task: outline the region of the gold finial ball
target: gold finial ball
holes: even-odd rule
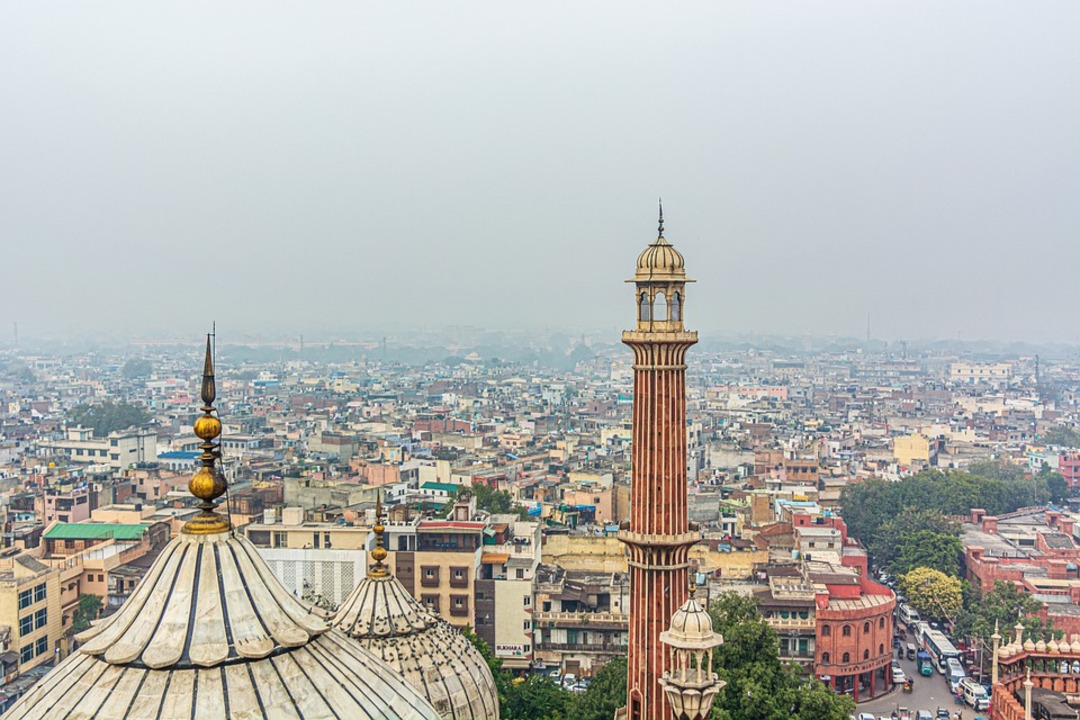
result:
[[[381,562],[386,559],[387,552],[384,548],[380,547],[375,547],[371,552],[371,557],[377,562]]]
[[[373,529],[374,533],[380,535],[385,532],[385,526],[380,523],[374,526]]]
[[[219,419],[211,415],[203,415],[196,420],[194,424],[194,430],[196,435],[203,440],[211,440],[217,437],[221,434],[222,426]]]
[[[202,467],[193,476],[189,482],[189,489],[192,494],[202,500],[209,501],[221,496],[226,491],[226,483],[221,474],[210,468]]]

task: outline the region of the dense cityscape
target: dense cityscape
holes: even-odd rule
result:
[[[832,698],[796,717],[844,717],[855,708],[888,718],[969,707],[986,712],[993,692],[996,718],[1013,718],[1023,698],[1019,668],[1042,667],[1064,679],[1034,693],[1037,708],[1065,707],[1080,666],[1080,546],[1074,490],[1080,482],[1079,361],[890,344],[869,340],[830,340],[824,350],[742,342],[691,351],[685,386],[686,508],[693,530],[686,562],[696,597],[728,640],[715,651],[721,690],[716,711],[734,712],[754,681],[744,663],[726,664],[723,653],[774,656],[785,683],[819,680]],[[217,459],[229,486],[221,509],[293,597],[329,612],[342,611],[375,558],[426,613],[471,636],[497,676],[503,717],[606,717],[623,705],[632,608],[629,556],[619,535],[632,509],[634,358],[607,338],[558,336],[521,348],[505,338],[504,359],[492,354],[490,335],[461,327],[453,340],[426,338],[428,360],[405,362],[400,339],[242,346],[211,337],[222,431]],[[127,348],[66,353],[10,345],[2,352],[0,476],[3,480],[2,629],[3,703],[10,706],[77,649],[93,620],[113,615],[133,597],[163,550],[203,509],[188,483],[202,462],[204,437],[196,436],[202,364],[193,342],[133,342]],[[733,644],[751,625],[761,628],[758,649]],[[1008,702],[998,700],[1003,676],[1022,692]]]

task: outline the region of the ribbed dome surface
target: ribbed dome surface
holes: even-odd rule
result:
[[[650,278],[657,279],[676,278],[685,277],[685,262],[683,256],[661,235],[639,255],[637,263],[636,279]]]
[[[430,613],[408,593],[395,577],[388,575],[363,578],[335,615],[333,624],[397,671],[414,687],[425,695],[444,720],[496,720],[499,716],[498,699],[493,677],[484,659],[468,639],[448,623]]]
[[[131,598],[118,612],[78,636],[85,643],[4,714],[4,720],[34,720],[52,718],[114,720],[162,718],[235,719],[239,718],[312,719],[431,720],[440,717],[422,695],[379,659],[334,629],[317,611],[295,599],[278,582],[250,542],[229,532],[204,535],[183,534],[165,548]]]
[[[676,610],[672,617],[668,633],[673,640],[686,643],[694,643],[708,641],[714,637],[713,626],[711,617],[701,604],[691,596],[685,603]]]

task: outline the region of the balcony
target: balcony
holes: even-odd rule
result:
[[[603,643],[568,643],[542,642],[536,646],[537,651],[558,652],[582,652],[603,653],[624,654],[627,650],[627,644]]]
[[[813,618],[784,618],[774,616],[765,618],[767,624],[779,631],[800,630],[806,630],[815,631],[816,627],[816,620]]]
[[[628,617],[624,614],[597,612],[535,612],[533,616],[535,626],[540,627],[578,628],[586,629],[590,628],[603,629],[628,629]]]

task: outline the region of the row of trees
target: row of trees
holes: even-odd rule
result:
[[[68,422],[72,425],[79,425],[92,428],[96,437],[104,437],[112,432],[126,429],[132,426],[144,425],[150,421],[151,416],[144,406],[121,402],[104,401],[100,403],[79,405],[72,409],[68,415]]]
[[[814,677],[806,675],[797,667],[783,664],[779,657],[779,637],[761,616],[754,599],[734,593],[722,593],[708,608],[715,628],[726,640],[714,653],[714,669],[727,684],[715,701],[710,720],[848,720],[856,707],[850,697],[835,694]],[[484,655],[495,676],[503,720],[611,720],[617,708],[625,706],[627,665],[624,658],[613,660],[597,673],[586,691],[576,695],[563,690],[554,680],[535,674],[523,680],[511,678],[481,639],[470,633],[470,638]]]

